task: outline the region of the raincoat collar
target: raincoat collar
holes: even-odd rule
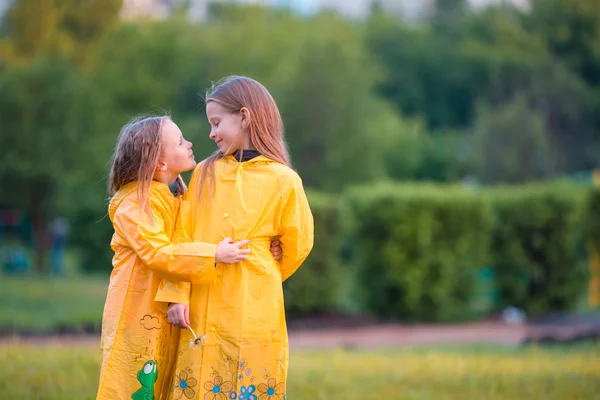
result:
[[[260,156],[260,153],[256,150],[251,150],[247,149],[245,150],[239,150],[233,153],[233,155],[238,161],[242,162],[246,162]]]
[[[227,163],[231,162],[235,164],[244,164],[248,165],[258,163],[273,162],[277,162],[273,160],[262,155],[259,155],[247,161],[241,162],[236,159],[234,155],[230,154],[222,158],[227,161],[229,162]]]
[[[224,163],[223,168],[221,174],[221,178],[225,181],[236,181],[239,174],[245,169],[250,169],[257,166],[277,162],[273,160],[264,156],[260,155],[250,160],[243,162],[239,162],[232,154],[227,156],[223,157]]]

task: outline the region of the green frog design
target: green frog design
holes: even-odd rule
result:
[[[133,400],[155,400],[154,391],[154,383],[156,382],[158,374],[157,371],[157,365],[155,361],[151,360],[151,361],[146,362],[142,368],[138,373],[137,378],[140,383],[142,387],[135,392],[132,396]]]

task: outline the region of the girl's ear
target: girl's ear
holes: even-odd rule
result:
[[[163,161],[161,161],[159,160],[156,166],[156,170],[160,171],[164,171],[163,172],[167,170],[167,164]]]
[[[242,107],[239,112],[240,112],[241,116],[242,128],[247,128],[249,124],[251,115],[249,110],[245,107]]]

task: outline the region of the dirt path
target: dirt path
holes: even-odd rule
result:
[[[328,348],[337,347],[360,348],[395,347],[404,347],[422,345],[461,344],[469,344],[484,343],[515,346],[520,344],[526,335],[526,327],[514,327],[490,323],[480,323],[478,324],[452,325],[428,325],[408,326],[387,324],[369,327],[323,330],[324,331],[304,330],[290,332],[290,344],[292,348]]]
[[[289,334],[291,349],[314,349],[344,347],[361,349],[418,346],[426,346],[448,344],[484,344],[514,346],[533,340],[542,342],[557,341],[576,341],[582,339],[600,339],[600,321],[570,321],[562,323],[527,325],[509,325],[502,322],[484,322],[454,325],[420,325],[380,324],[356,327],[322,328],[291,328]],[[0,346],[14,343],[36,345],[70,346],[74,345],[91,346],[99,346],[99,335],[52,335],[50,336],[34,336],[22,337],[12,336],[0,338]]]

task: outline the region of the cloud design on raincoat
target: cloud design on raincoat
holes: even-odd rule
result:
[[[140,324],[147,330],[158,329],[162,328],[162,324],[159,319],[158,317],[155,317],[151,315],[146,315],[140,320]]]

